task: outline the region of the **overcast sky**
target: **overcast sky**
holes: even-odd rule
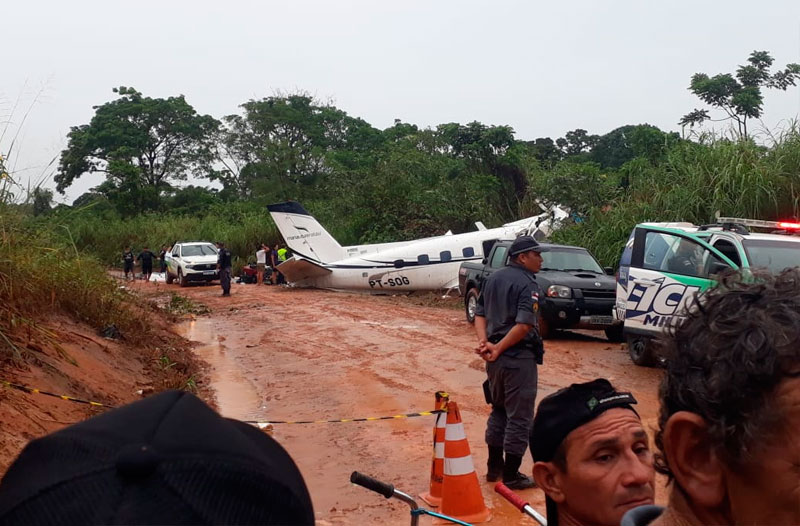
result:
[[[771,51],[777,66],[800,61],[800,0],[650,1],[646,0],[496,1],[491,2],[427,0],[303,1],[103,1],[6,1],[2,7],[2,71],[0,75],[0,121],[8,120],[16,100],[21,101],[11,117],[14,124],[0,143],[0,152],[6,154],[28,107],[32,107],[13,148],[10,165],[22,182],[48,172],[44,166],[64,148],[70,126],[88,123],[94,113],[91,107],[113,99],[112,86],[132,86],[152,98],[183,94],[198,112],[218,117],[237,112],[240,103],[282,91],[305,90],[380,128],[391,126],[395,118],[425,127],[442,123],[479,121],[513,126],[519,139],[560,136],[578,127],[600,135],[624,124],[650,123],[666,130],[677,130],[679,117],[702,104],[686,90],[692,73],[733,72],[754,49]],[[799,116],[800,88],[767,94],[764,123],[771,129]],[[59,200],[69,202],[102,180],[98,175],[80,178]]]

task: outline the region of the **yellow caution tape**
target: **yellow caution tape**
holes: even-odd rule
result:
[[[68,401],[85,404],[96,407],[100,407],[110,409],[114,408],[115,406],[68,396],[52,393],[35,388],[33,388],[18,384],[3,380],[0,380],[0,384],[4,386],[25,392],[31,394],[40,394],[57,398]]]
[[[355,418],[348,418],[327,420],[283,421],[257,421],[247,420],[242,422],[255,425],[261,428],[274,424],[312,424],[335,423],[358,422],[403,419],[441,414],[448,412],[445,410],[435,410],[431,411],[416,412],[386,416]],[[3,380],[0,380],[1,385],[31,394],[40,394],[57,398],[67,401],[75,402],[108,409],[112,409],[116,406],[86,400],[65,395],[56,394]]]
[[[259,426],[260,427],[272,424],[312,424],[335,423],[357,422],[402,419],[425,416],[430,416],[448,412],[445,410],[435,410],[433,411],[416,412],[387,416],[337,419],[327,420],[284,421],[243,421],[243,422]]]

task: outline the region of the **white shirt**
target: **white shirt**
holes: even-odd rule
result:
[[[266,251],[263,249],[261,249],[256,252],[257,262],[257,264],[265,264],[266,266]]]

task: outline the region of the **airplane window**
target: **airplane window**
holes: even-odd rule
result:
[[[473,248],[471,247],[467,247],[462,250],[463,257],[473,257],[475,253]]]
[[[443,262],[447,262],[451,260],[452,259],[451,252],[449,251],[442,251],[444,252],[440,252],[440,260]]]
[[[393,263],[395,268],[403,268],[405,263],[404,264],[404,260],[400,259],[393,261]]]
[[[423,255],[419,255],[417,259],[418,263],[423,264],[428,264],[429,262],[429,256],[426,254],[421,254]]]

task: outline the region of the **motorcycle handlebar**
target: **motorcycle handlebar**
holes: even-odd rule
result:
[[[364,474],[355,471],[351,474],[350,479],[351,483],[353,483],[375,492],[387,498],[391,498],[394,494],[395,490],[393,485],[383,482]]]

